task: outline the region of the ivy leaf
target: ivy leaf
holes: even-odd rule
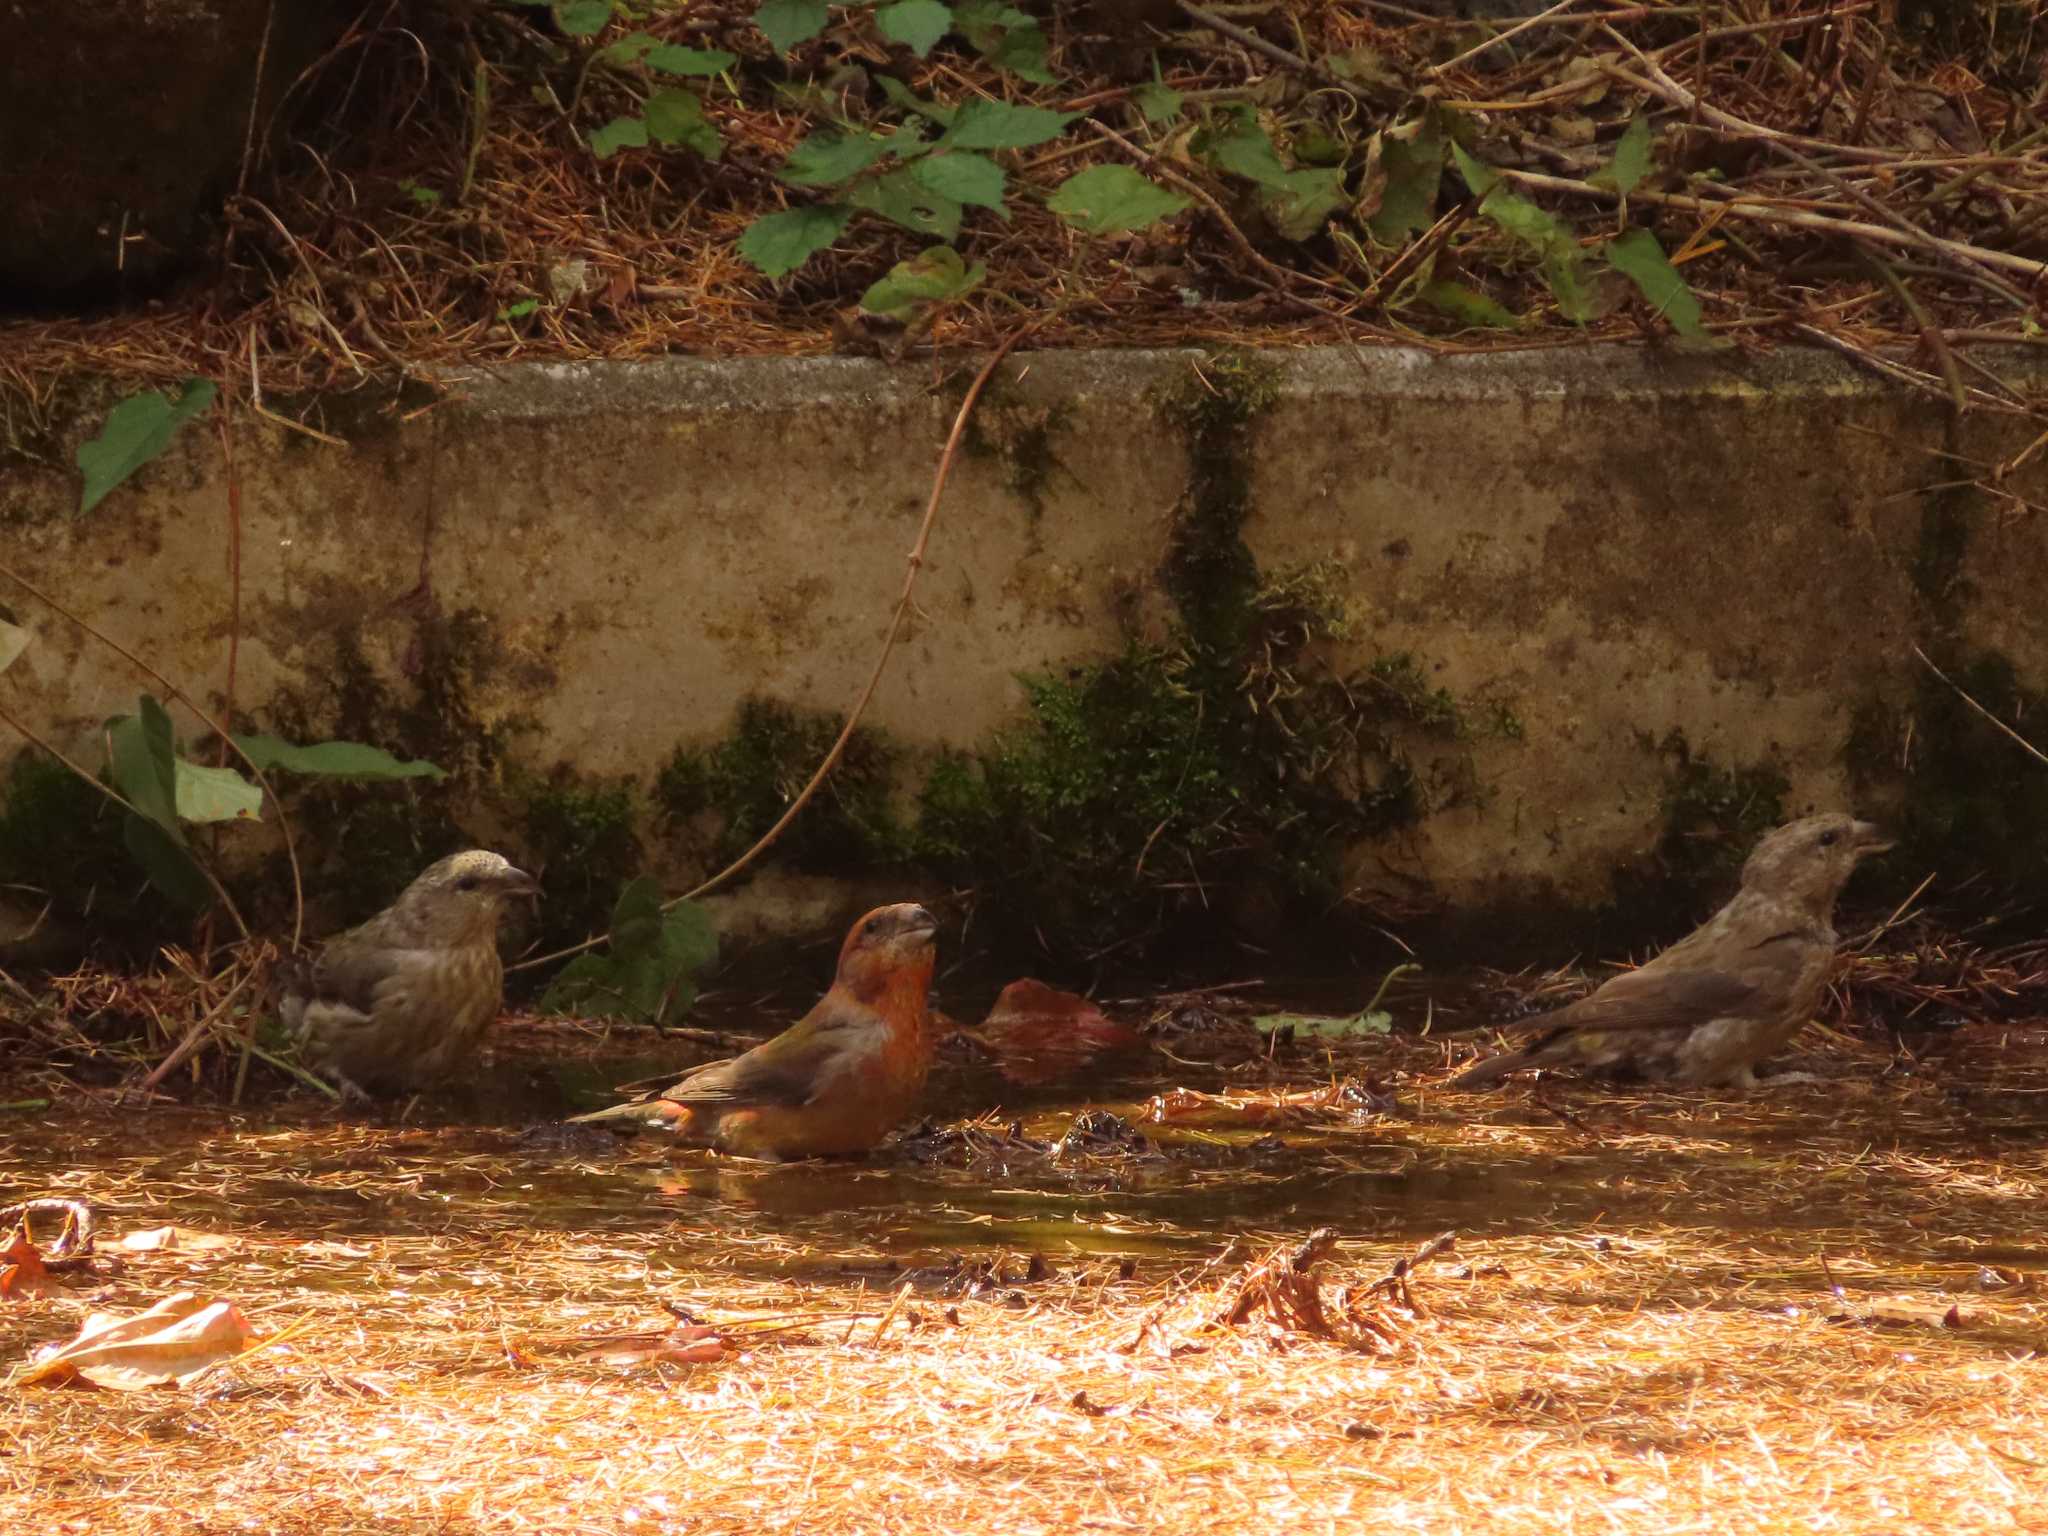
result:
[[[1147,122],[1157,124],[1170,122],[1180,115],[1184,107],[1184,97],[1181,93],[1156,81],[1140,87],[1135,93],[1135,101]]]
[[[737,62],[736,55],[724,50],[703,50],[669,44],[661,44],[646,53],[645,62],[660,73],[681,77],[716,76]]]
[[[716,933],[702,907],[686,901],[664,914],[658,885],[649,877],[638,877],[624,888],[614,906],[605,953],[580,955],[555,978],[541,999],[544,1010],[643,1018],[658,1025],[693,1005],[697,992],[693,977],[717,958]]]
[[[1471,156],[1462,146],[1453,141],[1451,147],[1453,156],[1462,177],[1473,194],[1483,198],[1492,193],[1498,186],[1501,179],[1499,173]]]
[[[647,123],[639,117],[619,116],[589,134],[589,145],[593,154],[600,159],[608,158],[620,148],[629,147],[642,148],[649,143]]]
[[[722,141],[716,126],[705,117],[702,99],[696,92],[678,87],[670,87],[652,92],[644,106],[644,119],[647,131],[654,140],[664,145],[685,147],[710,160],[717,161],[722,151]]]
[[[914,168],[916,179],[928,190],[963,204],[986,207],[1005,214],[1006,172],[993,161],[982,155],[958,151],[936,153],[921,160]]]
[[[927,188],[912,169],[899,169],[884,176],[855,185],[847,194],[855,206],[876,213],[910,231],[950,241],[957,236],[963,216],[962,204],[952,198]]]
[[[1699,301],[1682,276],[1670,262],[1652,231],[1636,227],[1615,238],[1606,248],[1607,259],[1614,268],[1627,276],[1682,337],[1699,337],[1704,334]]]
[[[1377,134],[1374,141],[1382,185],[1376,208],[1365,220],[1372,238],[1384,245],[1396,245],[1408,235],[1428,229],[1435,219],[1442,175],[1445,135],[1441,113],[1433,106],[1412,122]]]
[[[1033,147],[1056,138],[1079,113],[1062,113],[1043,108],[1015,105],[977,97],[961,107],[940,143],[943,147],[985,150]]]
[[[1520,325],[1519,318],[1490,297],[1470,287],[1450,280],[1440,279],[1425,286],[1418,295],[1423,303],[1469,326],[1481,327],[1514,328]]]
[[[1639,114],[1631,119],[1617,144],[1614,156],[1609,165],[1591,175],[1588,180],[1591,185],[1610,187],[1625,196],[1632,192],[1650,171],[1653,165],[1651,132],[1647,120]]]
[[[1248,106],[1228,109],[1225,121],[1213,123],[1196,135],[1189,148],[1217,168],[1267,187],[1278,187],[1289,174],[1272,141],[1258,121],[1256,111]]]
[[[828,19],[828,7],[824,0],[766,0],[755,13],[754,20],[778,54],[786,54],[797,45],[814,37],[822,31]]]
[[[1105,165],[1084,170],[1069,178],[1047,201],[1048,208],[1088,234],[1109,234],[1139,229],[1186,209],[1193,200],[1156,184],[1124,165]]]
[[[1312,1037],[1332,1039],[1352,1039],[1391,1034],[1392,1013],[1374,1008],[1349,1017],[1333,1017],[1283,1013],[1255,1016],[1251,1022],[1262,1033],[1270,1034],[1283,1030],[1291,1031],[1298,1037]]]
[[[952,27],[954,19],[950,8],[938,0],[896,0],[878,8],[875,13],[876,25],[886,39],[908,46],[919,59],[924,58]]]
[[[874,164],[888,153],[891,144],[887,138],[865,133],[843,133],[837,130],[821,130],[810,134],[793,149],[778,174],[781,180],[798,186],[838,185],[849,180]]]
[[[425,760],[403,760],[380,748],[349,741],[334,741],[297,745],[269,733],[234,737],[235,745],[263,772],[281,770],[300,775],[366,782],[382,782],[414,778],[445,779],[445,771]]]
[[[982,50],[984,57],[991,63],[1031,83],[1049,85],[1059,83],[1049,68],[1049,48],[1042,29],[1033,22],[1007,29],[993,47]]]
[[[177,777],[172,724],[161,703],[150,694],[142,694],[136,715],[116,717],[107,727],[111,775],[116,787],[136,812],[165,831],[181,847],[184,840],[177,813],[176,784]]]
[[[188,379],[175,402],[152,390],[122,400],[109,414],[98,435],[78,448],[76,461],[84,476],[79,514],[91,511],[108,493],[165,450],[180,426],[212,404],[217,386],[205,380]]]
[[[883,74],[877,81],[892,104],[944,127],[951,125],[957,114],[957,108],[919,98],[904,82]]]
[[[772,279],[796,270],[818,252],[830,246],[844,230],[854,211],[844,205],[828,204],[791,209],[766,216],[752,223],[736,244],[740,255]]]
[[[557,0],[551,10],[557,25],[564,34],[573,37],[584,37],[598,34],[609,22],[613,12],[612,0]]]
[[[1275,228],[1285,238],[1295,241],[1306,241],[1319,233],[1332,215],[1344,207],[1348,201],[1344,187],[1344,172],[1340,169],[1311,169],[1288,172],[1265,201],[1265,209]]]
[[[958,251],[948,246],[935,246],[910,260],[896,264],[889,273],[868,288],[861,301],[864,311],[901,319],[923,304],[957,298],[979,285],[986,276],[986,264],[976,263],[970,270]]]
[[[231,767],[199,765],[180,758],[175,760],[175,802],[178,815],[183,822],[201,824],[261,819],[262,791]]]

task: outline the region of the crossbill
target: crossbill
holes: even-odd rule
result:
[[[306,1061],[358,1097],[385,1090],[412,1091],[436,1084],[469,1059],[502,1006],[503,968],[497,945],[498,921],[509,898],[538,894],[538,882],[494,852],[471,850],[444,857],[419,875],[391,906],[359,926],[327,940],[313,960],[285,980],[279,1014]]]
[[[1838,940],[1832,922],[1836,898],[1860,858],[1893,846],[1880,827],[1839,812],[1812,815],[1775,829],[1761,839],[1744,865],[1740,891],[1707,922],[1639,968],[1613,977],[1585,998],[1531,1022],[1539,1034],[1525,1046],[1482,1060],[1449,1083],[1455,1089],[1482,1089],[1525,1067],[1572,1066],[1620,1071],[1687,1084],[1755,1085],[1754,1066],[1807,1024],[1824,990]]]
[[[928,1002],[935,957],[936,920],[919,904],[899,904],[871,910],[853,926],[842,946],[833,984],[813,1008],[788,1030],[735,1058],[706,1064],[654,1098],[578,1116],[576,1121],[665,1130],[687,1143],[765,1160],[861,1154],[913,1111],[924,1088],[936,1042]]]

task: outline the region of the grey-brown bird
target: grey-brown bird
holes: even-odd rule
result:
[[[354,1095],[423,1089],[441,1081],[473,1055],[482,1035],[502,1009],[503,967],[496,943],[499,920],[509,898],[539,894],[538,882],[494,852],[472,849],[440,859],[416,878],[391,906],[359,926],[327,940],[311,964],[285,982],[279,1013],[305,1061]]]
[[[1860,858],[1893,846],[1881,828],[1841,812],[1808,815],[1763,836],[1743,867],[1741,890],[1705,924],[1640,967],[1613,977],[1585,998],[1531,1022],[1540,1033],[1525,1046],[1482,1060],[1449,1083],[1455,1089],[1483,1089],[1527,1067],[1570,1066],[1626,1072],[1685,1084],[1755,1086],[1754,1067],[1808,1023],[1825,987],[1838,939],[1831,922],[1837,897]]]

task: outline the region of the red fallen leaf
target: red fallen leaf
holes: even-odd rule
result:
[[[79,1380],[114,1390],[138,1390],[171,1382],[182,1383],[248,1348],[256,1333],[233,1303],[205,1301],[186,1291],[169,1297],[145,1312],[123,1319],[97,1314],[90,1316],[73,1342],[43,1354],[15,1378],[15,1385]]]
[[[1137,1030],[1110,1019],[1085,998],[1050,987],[1032,978],[1022,978],[1006,986],[978,1031],[961,1030],[996,1056],[999,1070],[1013,1083],[1036,1085],[1058,1081],[1104,1053],[1128,1049],[1141,1042]]]
[[[40,1253],[29,1239],[25,1230],[17,1227],[4,1250],[0,1248],[0,1298],[25,1297],[52,1293],[59,1288],[46,1270]]]

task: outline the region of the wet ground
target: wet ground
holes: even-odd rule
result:
[[[301,1331],[199,1387],[135,1396],[35,1389],[0,1439],[0,1527],[97,1530],[960,1529],[1210,1529],[1218,1519],[1349,1529],[1375,1509],[1444,1529],[1732,1529],[1908,1529],[1939,1484],[1957,1522],[2025,1523],[2048,1495],[2040,1352],[2048,1347],[2048,1031],[1990,1025],[1927,1036],[1913,1053],[1837,1039],[1785,1063],[1821,1077],[1739,1098],[1548,1085],[1465,1099],[1437,1094],[1442,1045],[1400,1037],[1341,1050],[1178,1039],[1077,1086],[1018,1091],[965,1050],[950,1053],[933,1086],[930,1124],[865,1162],[766,1166],[548,1124],[717,1048],[514,1029],[470,1093],[359,1118],[309,1098],[120,1112],[90,1097],[0,1113],[0,1205],[32,1195],[90,1200],[103,1222],[102,1256],[52,1299],[0,1305],[0,1359],[70,1336],[86,1309],[134,1310],[179,1287],[236,1300],[260,1328]],[[1344,1237],[1329,1276],[1355,1291],[1436,1233],[1458,1232],[1454,1253],[1419,1272],[1414,1306],[1386,1314],[1389,1348],[1270,1322],[1215,1335],[1214,1317],[1251,1261],[1324,1225]],[[666,1325],[677,1309],[716,1325],[786,1329],[712,1363],[604,1371],[560,1354],[564,1338]],[[124,1251],[120,1235],[170,1226],[183,1235],[163,1250]]]

